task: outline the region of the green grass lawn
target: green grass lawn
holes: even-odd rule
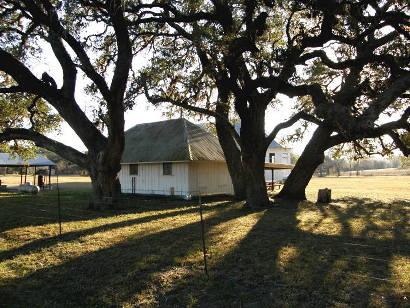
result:
[[[242,209],[242,203],[225,200],[205,200],[204,213],[208,256],[209,278],[204,274],[201,237],[197,202],[160,199],[136,198],[126,201],[132,208],[125,210],[87,211],[89,193],[88,186],[81,190],[73,191],[71,186],[62,184],[62,237],[58,235],[56,191],[43,192],[36,196],[0,193],[0,307],[276,307],[408,307],[410,294],[410,214],[410,177],[391,177],[343,178],[314,178],[308,188],[308,201],[295,205],[282,201],[270,209],[251,211]],[[314,204],[318,188],[332,188],[332,204],[319,206]]]

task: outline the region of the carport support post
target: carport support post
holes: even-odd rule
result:
[[[34,183],[33,184],[35,187],[36,183],[36,166],[34,166],[34,176],[33,174],[34,179],[33,181]]]
[[[28,166],[26,166],[25,171],[25,176],[24,183],[28,182],[27,181],[27,176]]]
[[[56,169],[56,180],[57,192],[58,212],[59,230],[59,234],[61,237],[62,233],[62,229],[61,214],[61,205],[60,192],[59,187],[58,174]]]
[[[23,184],[22,180],[23,182],[23,167],[21,167],[20,172],[21,177],[20,179],[20,181],[21,179],[20,184]]]
[[[272,176],[271,177],[272,186],[272,190],[274,190],[274,170],[272,167],[271,172]]]
[[[51,166],[49,166],[48,182],[49,189],[51,189]]]

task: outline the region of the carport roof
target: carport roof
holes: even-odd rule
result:
[[[0,153],[0,166],[3,167],[9,167],[30,166],[55,166],[56,164],[39,153],[35,158],[26,160],[21,157],[17,155],[12,156],[11,154],[7,153]]]

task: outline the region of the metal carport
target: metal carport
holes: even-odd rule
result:
[[[18,155],[14,155],[7,153],[0,153],[0,167],[20,167],[20,184],[23,184],[23,169],[25,169],[24,176],[25,174],[24,183],[27,179],[27,171],[29,167],[34,167],[34,186],[36,183],[36,175],[37,167],[48,167],[48,185],[52,184],[51,183],[51,172],[52,168],[56,166],[56,164],[42,155],[38,153],[34,158],[26,160]]]

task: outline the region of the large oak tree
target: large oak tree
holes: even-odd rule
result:
[[[305,199],[305,189],[315,170],[323,161],[325,150],[346,143],[352,143],[357,155],[388,154],[399,148],[406,157],[410,154],[410,146],[405,137],[410,130],[409,118],[410,114],[409,94],[410,82],[409,59],[410,59],[409,8],[407,3],[398,1],[341,1],[330,9],[319,2],[305,9],[328,20],[326,28],[322,27],[321,32],[327,33],[324,37],[325,44],[316,48],[304,51],[297,61],[305,65],[305,69],[299,81],[282,92],[288,95],[301,97],[298,108],[314,114],[320,121],[312,137],[291,173],[278,197],[297,199]],[[390,136],[389,140],[383,136]]]
[[[281,36],[280,25],[286,22],[282,14],[287,9],[280,4],[276,5],[269,1],[218,1],[153,1],[154,11],[146,11],[141,21],[149,25],[157,25],[151,63],[137,81],[148,99],[155,104],[164,102],[215,117],[217,131],[234,185],[235,193],[238,197],[246,197],[248,206],[261,207],[269,205],[264,176],[264,161],[266,150],[280,128],[288,126],[302,118],[315,119],[303,112],[283,124],[268,136],[265,135],[265,111],[278,92],[277,87],[264,87],[263,82],[266,77],[277,78],[280,85],[293,75],[294,69],[281,69],[276,59],[284,56],[278,53],[286,44]],[[228,118],[232,110],[239,115],[241,122],[240,134],[237,134]]]
[[[404,148],[400,138],[400,129],[408,129],[406,102],[399,99],[409,88],[408,55],[408,28],[407,3],[398,1],[244,1],[209,1],[152,1],[150,8],[155,7],[155,11],[146,11],[142,20],[148,24],[152,22],[157,25],[152,61],[139,80],[148,99],[154,103],[168,102],[174,105],[215,117],[218,136],[225,154],[236,192],[245,190],[248,204],[255,207],[268,205],[264,174],[264,159],[267,146],[282,128],[287,127],[302,119],[315,123],[318,127],[305,151],[285,185],[281,197],[304,199],[304,190],[314,171],[323,159],[325,149],[341,143],[390,134],[399,148]],[[265,136],[265,111],[279,93],[301,98],[302,104],[296,108],[297,112],[291,119],[277,125],[269,135]],[[228,115],[233,109],[242,121],[240,136],[236,134],[228,120]],[[392,110],[401,115],[400,119],[386,123],[380,123],[379,115]]]
[[[51,139],[44,135],[44,131],[29,123],[24,127],[9,126],[0,130],[0,141],[20,139],[30,140],[38,146],[43,147],[88,170],[92,180],[94,201],[101,202],[104,197],[116,199],[120,191],[117,175],[120,169],[120,160],[124,145],[124,112],[127,104],[126,93],[130,72],[133,67],[133,56],[140,45],[136,42],[137,36],[128,28],[133,16],[125,16],[124,7],[126,2],[118,0],[92,0],[64,1],[42,0],[5,0],[0,2],[0,89],[3,102],[12,94],[30,98],[35,107],[39,100],[47,102],[71,127],[87,148],[87,152],[83,153],[73,148]],[[50,67],[48,59],[52,55],[57,59],[59,67]],[[35,65],[40,62],[48,72],[35,72]],[[88,115],[80,106],[86,106],[94,112]],[[77,91],[88,95],[76,95]]]

